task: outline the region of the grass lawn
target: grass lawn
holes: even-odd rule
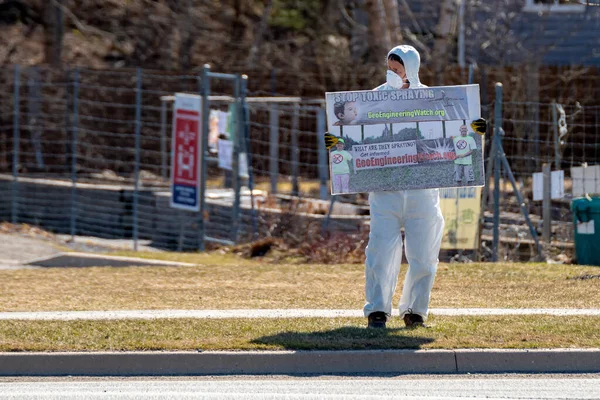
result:
[[[243,259],[230,254],[160,253],[120,253],[131,255],[195,263],[196,267],[63,268],[0,270],[0,311],[126,310],[137,309],[229,309],[262,308],[306,308],[361,309],[364,303],[364,266],[359,264],[334,265],[294,264],[279,264]],[[468,264],[440,264],[432,294],[431,307],[548,308],[595,308],[600,306],[600,272],[598,268],[572,265],[507,263],[472,263]],[[406,266],[404,264],[393,304],[398,303]],[[592,279],[580,279],[587,276]]]
[[[431,316],[430,321],[432,328],[405,329],[398,317],[389,323],[386,330],[364,329],[365,319],[353,318],[254,319],[214,320],[181,319],[169,320],[78,321],[0,321],[0,351],[123,351],[146,350],[326,350],[401,349],[517,348],[522,349],[547,348],[600,348],[600,317],[512,316],[472,317],[461,317]]]
[[[600,348],[600,317],[552,316],[433,316],[429,319],[432,329],[405,330],[398,317],[393,318],[385,331],[365,330],[365,318],[215,319],[124,320],[110,321],[0,321],[0,351],[201,350],[355,349],[402,348],[417,349],[496,348]],[[130,255],[196,263],[195,267],[65,268],[0,270],[0,311],[130,310],[135,309],[190,309],[303,308],[361,309],[364,303],[364,266],[359,264],[337,265],[277,264],[262,260],[246,260],[230,254],[124,253]],[[549,264],[474,263],[470,264],[440,264],[432,296],[431,307],[570,308],[595,308],[600,306],[600,270],[595,267]],[[405,265],[397,288],[402,287]],[[398,289],[393,302],[397,304],[400,294]]]

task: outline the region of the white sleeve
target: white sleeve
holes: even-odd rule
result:
[[[471,137],[471,150],[477,150],[477,144],[474,138]]]

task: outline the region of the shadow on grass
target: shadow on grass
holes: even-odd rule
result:
[[[274,335],[266,336],[252,340],[252,343],[279,347],[290,350],[363,350],[386,349],[419,349],[423,345],[433,342],[435,338],[416,336],[420,332],[427,333],[423,330],[409,331],[403,328],[379,329],[370,329],[354,327],[344,327],[332,330],[311,332],[284,332]]]

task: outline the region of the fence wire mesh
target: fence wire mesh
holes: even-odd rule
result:
[[[6,94],[0,102],[0,176],[3,189],[0,194],[0,218],[5,221],[37,225],[57,233],[133,240],[135,232],[140,240],[161,248],[191,250],[199,248],[202,215],[169,208],[171,157],[172,103],[166,99],[176,93],[202,93],[202,75],[132,70],[111,71],[84,69],[57,70],[39,67],[15,68],[0,72],[0,83]],[[242,147],[250,165],[251,179],[243,179],[240,240],[257,239],[301,227],[307,231],[319,231],[329,210],[327,156],[319,142],[324,129],[324,112],[320,100],[270,98],[271,93],[258,89],[247,93],[248,136]],[[552,254],[564,253],[571,257],[573,249],[573,217],[570,207],[572,181],[569,168],[600,163],[600,109],[590,91],[580,90],[567,98],[557,91],[557,102],[519,101],[508,94],[502,104],[503,144],[506,156],[535,227],[541,234],[543,224],[541,202],[533,201],[532,174],[540,171],[545,162],[565,171],[565,197],[552,200],[552,243],[545,246]],[[209,151],[207,155],[208,178],[207,185],[206,235],[218,242],[226,242],[231,238],[233,192],[231,173],[218,167],[217,153]],[[533,242],[514,192],[503,170],[500,226],[502,259],[527,259],[535,254]],[[368,220],[365,195],[343,197],[335,206],[334,218],[327,228],[333,232],[362,232]],[[495,118],[489,82],[503,74],[482,75],[482,114],[490,123],[486,142],[485,163],[490,167],[490,146]],[[489,190],[483,209],[480,258],[490,259],[493,199]],[[213,78],[210,85],[210,96],[230,96],[235,92],[230,82]],[[216,99],[210,102],[210,110],[228,111],[229,102]],[[458,83],[466,77],[464,71],[446,77]],[[566,123],[565,131],[557,132],[562,117]],[[508,87],[516,88],[508,73]],[[256,191],[248,191],[251,182]]]

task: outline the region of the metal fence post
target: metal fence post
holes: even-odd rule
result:
[[[239,226],[241,196],[240,165],[239,160],[241,136],[243,132],[242,129],[240,100],[241,84],[241,80],[239,75],[236,75],[236,78],[234,82],[234,102],[235,106],[234,111],[235,115],[234,117],[235,125],[234,129],[235,135],[233,139],[232,160],[232,181],[234,193],[234,200],[232,210],[232,222],[230,239],[233,243],[237,242]]]
[[[139,213],[138,207],[139,199],[139,180],[140,156],[141,111],[142,91],[142,69],[138,66],[137,71],[136,100],[135,127],[135,154],[134,177],[133,209],[133,229],[134,251],[138,251],[139,229],[138,217]]]
[[[496,158],[496,154],[497,154],[495,137],[493,135],[492,137],[487,163],[485,169],[485,178],[484,185],[482,189],[480,204],[480,214],[479,219],[480,223],[479,232],[479,236],[481,236],[481,230],[484,224],[485,216],[485,211],[488,205],[489,191],[489,184],[492,172],[494,169]]]
[[[254,182],[252,162],[252,154],[250,140],[250,120],[249,122],[250,115],[247,103],[246,104],[247,82],[248,78],[247,75],[242,75],[242,93],[243,93],[241,106],[243,123],[244,142],[247,160],[248,176],[248,184],[250,192],[250,202],[253,231],[253,237],[258,238],[258,226],[257,213],[255,208],[254,193]]]
[[[488,97],[487,96],[487,75],[485,67],[481,69],[481,82],[480,86],[481,90],[481,103],[483,104],[487,104]]]
[[[534,240],[539,257],[543,259],[545,256],[536,231],[530,218],[525,201],[518,187],[502,146],[501,137],[500,137],[497,144],[498,148],[498,160],[503,164],[505,172],[512,186],[522,213],[530,230],[531,235]],[[502,137],[504,134],[503,130],[499,130]]]
[[[556,102],[553,100],[551,103],[552,111],[552,115],[553,137],[554,141],[555,163],[555,170],[560,170],[561,168],[560,144],[559,140],[558,125],[558,120]]]
[[[277,104],[273,103],[270,107],[270,144],[270,169],[271,191],[272,194],[276,194],[278,190],[279,160],[279,108]]]
[[[15,64],[14,77],[13,110],[13,172],[13,178],[11,188],[11,220],[13,224],[17,224],[18,208],[18,174],[19,162],[20,134],[19,118],[20,118],[19,106],[20,98],[20,66]]]
[[[328,198],[329,189],[328,191],[327,181],[329,177],[328,168],[327,153],[324,141],[324,136],[326,128],[325,115],[325,109],[319,108],[317,112],[317,134],[318,156],[319,171],[320,191],[320,199],[324,200]]]
[[[498,261],[499,228],[500,218],[500,209],[499,205],[500,199],[500,184],[501,168],[502,164],[500,158],[501,141],[502,121],[502,83],[497,82],[495,90],[496,94],[495,103],[494,137],[494,140],[498,141],[494,154],[490,154],[490,157],[494,157],[494,205],[493,228],[492,261],[494,262]]]
[[[167,115],[167,102],[161,98],[161,115],[160,117],[161,121],[160,136],[161,158],[161,173],[162,179],[166,181],[168,179],[167,174],[167,139],[166,135]]]
[[[468,80],[468,84],[473,84],[474,82],[474,64],[470,62],[469,67]],[[464,4],[464,1],[462,1],[461,4]]]
[[[201,83],[201,91],[202,101],[201,105],[202,109],[201,113],[202,123],[202,143],[200,153],[200,163],[201,167],[200,182],[200,200],[199,233],[199,251],[203,252],[205,249],[206,223],[206,193],[207,171],[207,160],[209,123],[209,101],[208,97],[210,92],[210,85],[209,78],[210,66],[206,64],[202,68]]]
[[[551,243],[551,178],[551,164],[547,163],[544,163],[542,169],[543,167],[543,210],[542,214],[543,218],[543,238],[546,243]]]
[[[296,103],[294,103],[293,110],[292,122],[291,139],[291,162],[292,184],[292,196],[299,196],[298,172],[299,156],[298,135],[299,123],[299,105]]]
[[[76,187],[77,183],[77,152],[78,130],[78,121],[79,117],[78,110],[79,84],[79,71],[76,67],[73,72],[73,118],[71,126],[71,167],[72,181],[71,204],[71,238],[73,241],[76,234],[77,213],[77,191]]]
[[[539,102],[534,105],[533,115],[534,133],[533,131],[534,139],[534,151],[535,156],[540,154],[540,106]],[[537,156],[534,163],[536,171],[538,169],[540,160]]]
[[[42,116],[41,109],[41,81],[39,67],[35,66],[29,69],[29,76],[27,85],[28,89],[27,99],[28,107],[27,113],[28,117],[28,122],[30,133],[30,138],[33,149],[35,153],[37,168],[42,169],[44,168],[44,164],[41,141],[42,131],[44,125],[40,120]]]

